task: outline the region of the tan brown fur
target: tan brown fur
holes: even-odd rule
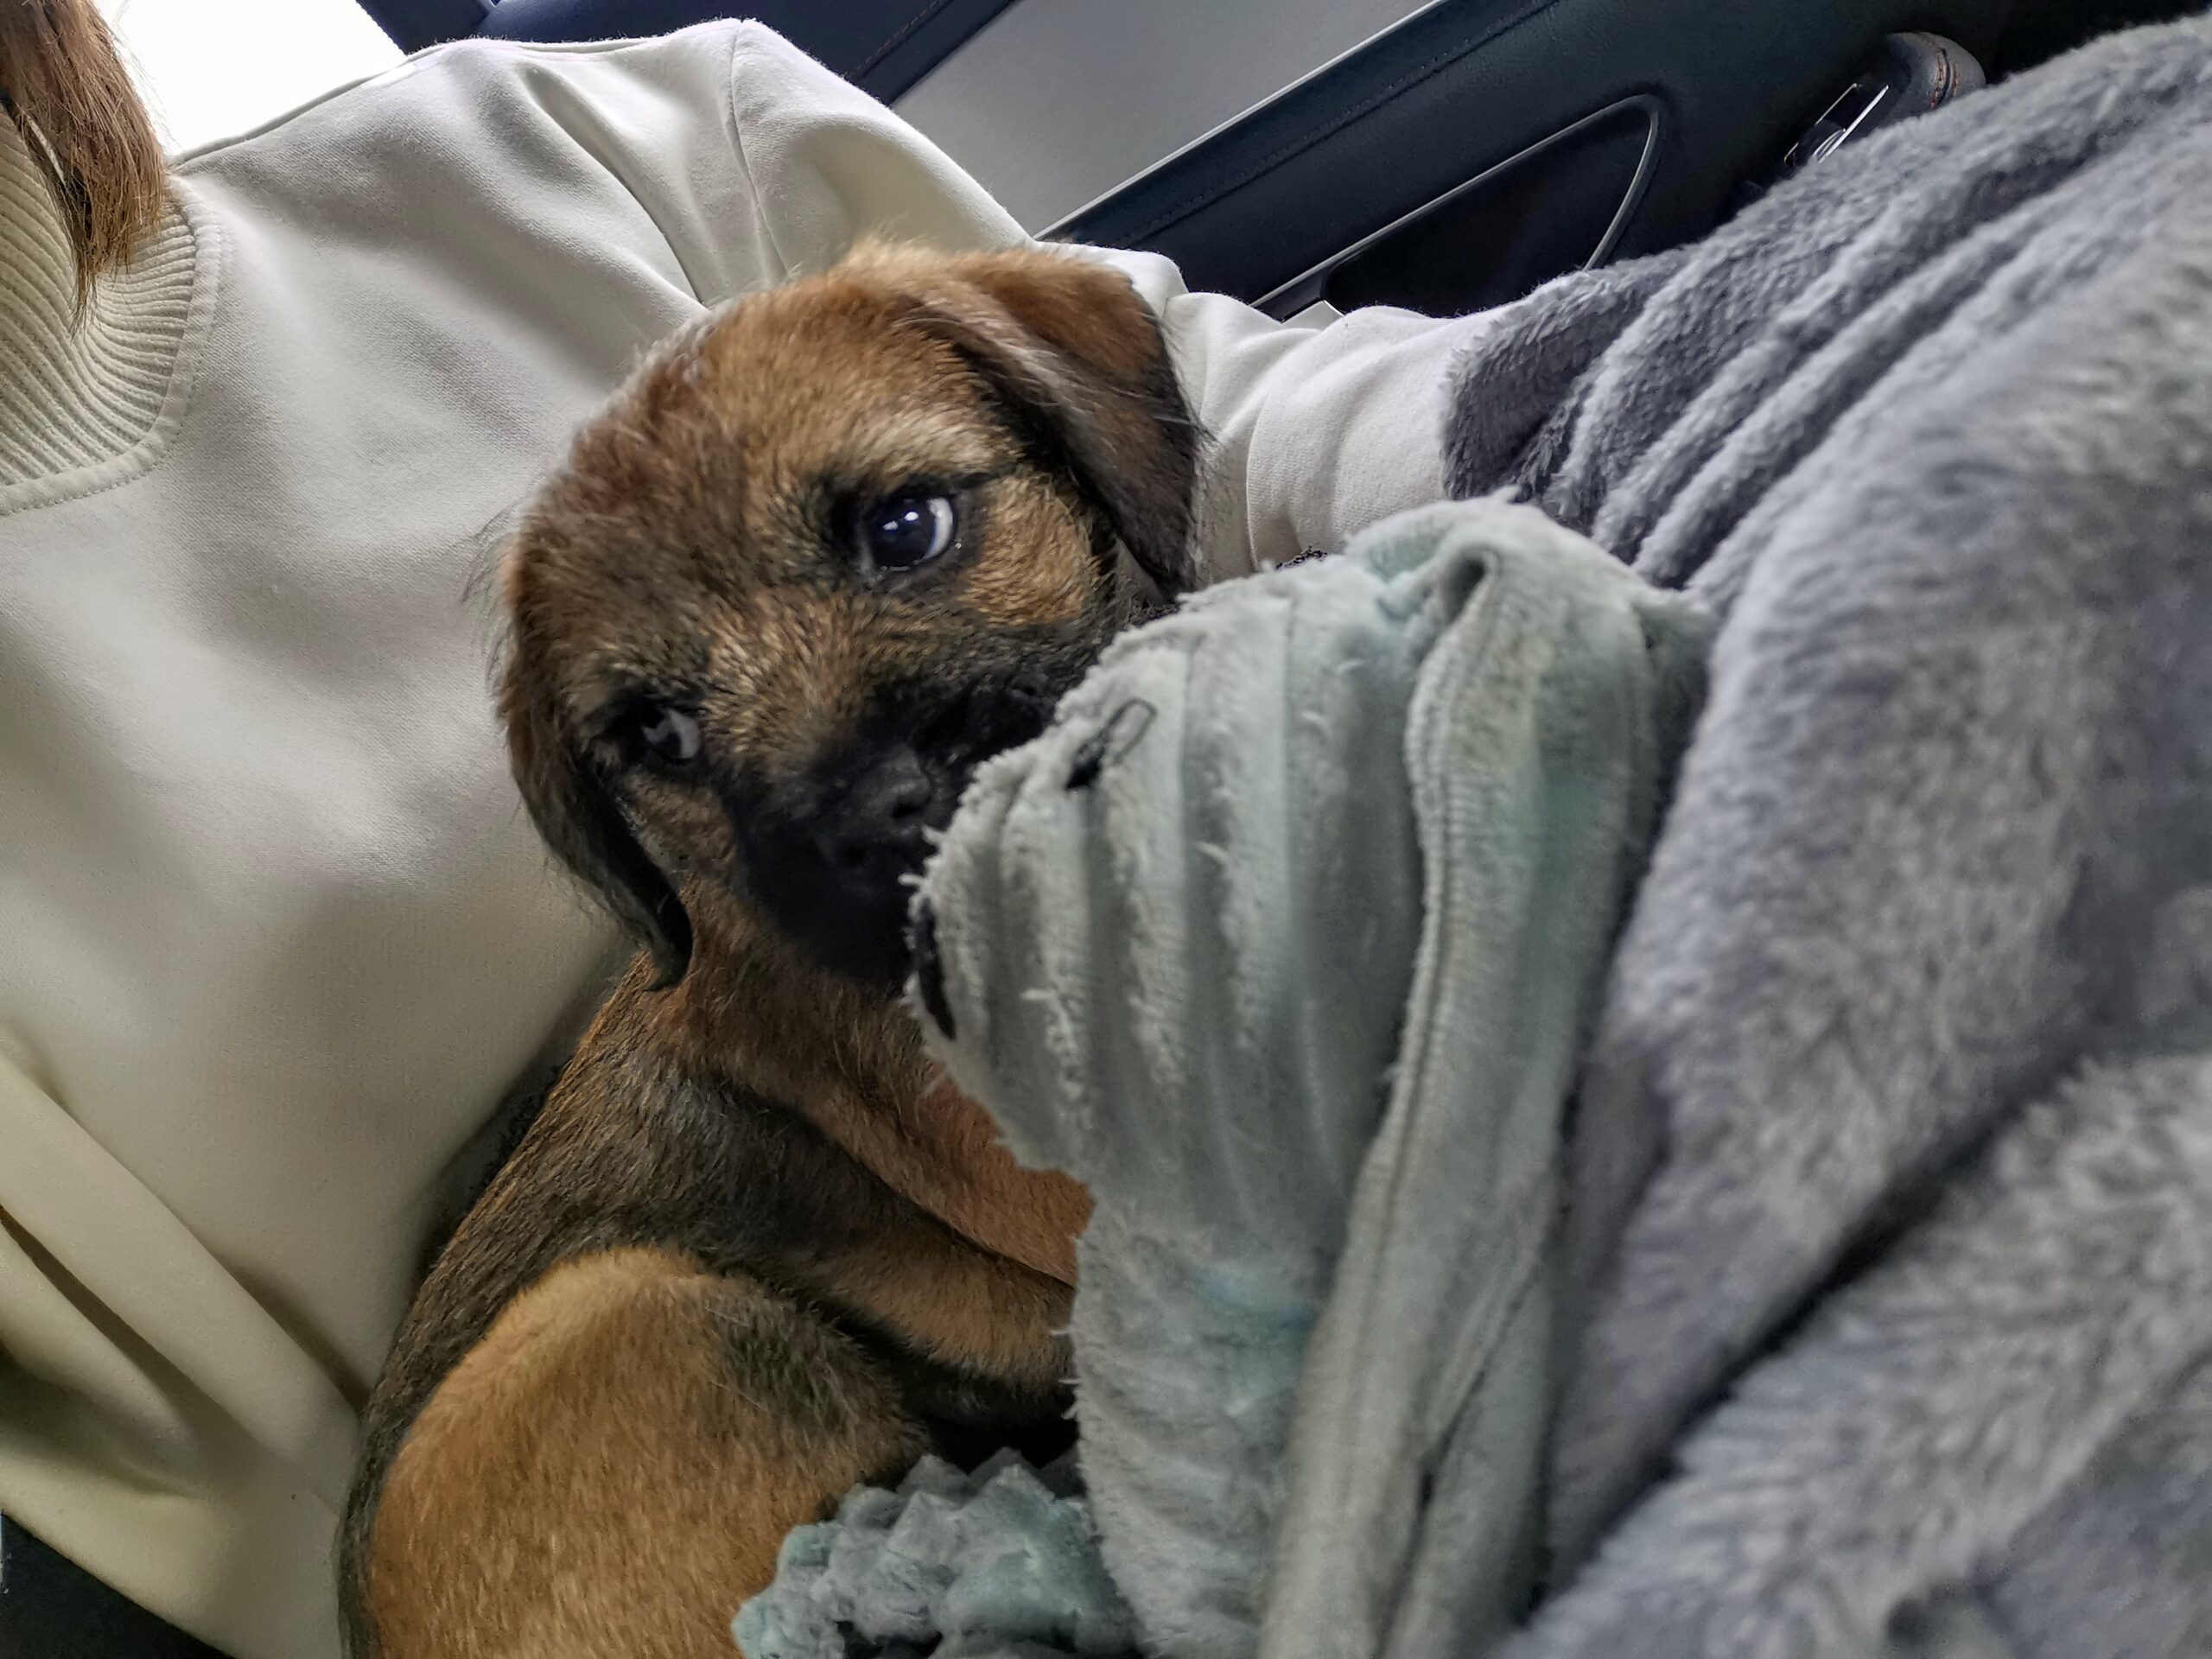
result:
[[[924,1056],[910,1015],[900,1007],[866,997],[810,969],[740,906],[711,894],[686,896],[690,909],[712,920],[702,929],[702,944],[662,1041],[696,1055],[702,1065],[727,1070],[728,1084],[794,1102],[812,1123],[897,1192],[982,1247],[1071,1285],[1074,1280],[1073,1240],[1089,1217],[1090,1201],[1078,1183],[1057,1172],[1021,1169],[1000,1141],[987,1113],[950,1084]],[[764,1040],[770,1033],[825,1028],[823,1045],[787,1045]],[[747,1028],[741,1046],[728,1045],[722,1028],[734,1016]]]
[[[772,1569],[776,1541],[861,1478],[891,1475],[927,1445],[971,1449],[1065,1430],[1065,1327],[1088,1196],[1065,1176],[1018,1168],[981,1112],[930,1066],[893,978],[874,968],[875,911],[794,900],[844,879],[787,861],[871,765],[943,744],[959,766],[1033,719],[1147,603],[1184,585],[1195,443],[1152,318],[1120,276],[1064,256],[1033,251],[959,258],[869,246],[833,272],[746,300],[664,349],[585,432],[514,540],[504,571],[514,641],[501,703],[522,793],[555,853],[613,905],[647,946],[602,1009],[537,1118],[430,1269],[372,1400],[340,1549],[348,1646],[361,1659],[607,1659],[727,1653],[728,1618]],[[853,559],[848,506],[925,485],[960,503],[961,540],[939,568],[890,570]],[[675,770],[643,764],[618,739],[623,710],[639,701],[695,718],[702,758]]]
[[[729,1598],[766,1585],[785,1531],[818,1515],[821,1494],[911,1461],[923,1440],[899,1411],[895,1390],[855,1345],[760,1282],[664,1252],[626,1249],[587,1256],[555,1269],[512,1303],[427,1404],[394,1465],[376,1529],[372,1592],[391,1650],[436,1659],[617,1651],[641,1659],[727,1659]],[[731,1351],[741,1350],[759,1388],[730,1386]]]

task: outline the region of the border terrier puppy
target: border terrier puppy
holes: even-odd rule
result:
[[[1065,1325],[1087,1196],[1065,1177],[1016,1167],[980,1110],[932,1071],[904,1007],[908,887],[979,761],[1033,736],[1112,636],[1187,586],[1198,438],[1153,315],[1118,273],[1040,250],[957,257],[872,245],[833,270],[741,300],[663,348],[582,435],[506,550],[502,578],[513,634],[500,704],[521,793],[549,845],[632,929],[642,946],[528,1131],[428,1274],[366,1412],[365,1446],[341,1535],[341,1592],[350,1649],[364,1659],[727,1659],[734,1607],[771,1579],[780,1540],[862,1479],[892,1478],[924,1451],[1065,1442]]]

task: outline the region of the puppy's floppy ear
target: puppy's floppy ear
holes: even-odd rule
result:
[[[860,250],[854,260],[918,302],[913,323],[947,340],[983,378],[1027,437],[1069,474],[1142,569],[1170,598],[1195,586],[1197,571],[1192,544],[1200,434],[1178,383],[1158,320],[1122,274],[1077,255],[1033,249],[950,257],[878,245]]]
[[[677,984],[688,969],[692,948],[691,922],[673,886],[642,846],[602,768],[576,741],[520,645],[512,651],[503,672],[499,702],[513,773],[534,823],[557,858],[598,893],[624,925],[642,938],[656,965],[656,990]]]

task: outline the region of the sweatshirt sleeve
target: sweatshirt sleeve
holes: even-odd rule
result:
[[[1284,324],[1226,296],[1189,293],[1173,263],[1157,255],[1087,250],[1123,271],[1161,318],[1185,391],[1210,438],[1200,516],[1203,563],[1214,578],[1231,576],[1316,549],[1332,551],[1367,523],[1442,495],[1441,431],[1446,371],[1480,319],[1440,321],[1396,309],[1365,308],[1322,327]],[[825,268],[863,232],[899,236],[958,250],[1012,245],[1024,239],[1020,226],[971,178],[912,126],[765,28],[738,26],[732,60],[734,138],[757,205],[760,236],[785,276]]]
[[[1444,320],[1391,308],[1364,308],[1321,325],[1280,322],[1228,296],[1189,292],[1174,264],[1158,255],[1102,251],[1098,256],[1122,269],[1160,317],[1185,391],[1209,437],[1209,454],[1200,517],[1203,558],[1211,577],[1224,580],[1313,550],[1338,551],[1354,533],[1384,517],[1443,498],[1443,430],[1448,367],[1486,322],[1485,315]]]
[[[738,159],[750,181],[763,236],[785,277],[804,275],[833,264],[859,237],[871,233],[966,251],[1015,245],[1026,240],[1020,226],[956,163],[891,111],[760,24],[737,25],[731,63],[731,104]]]

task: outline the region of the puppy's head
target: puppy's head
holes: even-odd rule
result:
[[[767,928],[834,975],[890,991],[905,974],[907,887],[977,763],[1035,734],[1115,632],[1187,585],[1197,439],[1153,315],[1119,275],[1067,256],[1030,251],[954,258],[879,246],[822,275],[744,300],[664,349],[584,433],[508,549],[504,579],[514,637],[501,699],[516,773],[533,817],[552,848],[646,940],[665,983],[682,978],[692,950],[692,896]]]

